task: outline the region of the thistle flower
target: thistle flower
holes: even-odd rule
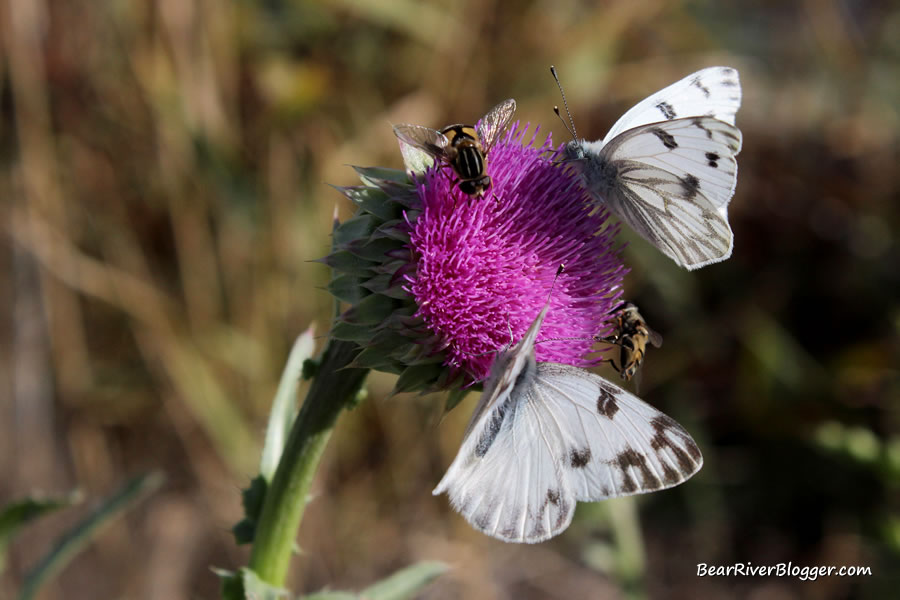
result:
[[[550,311],[538,339],[554,340],[537,344],[537,359],[587,367],[601,361],[590,338],[609,332],[609,315],[617,301],[626,269],[621,263],[615,237],[619,226],[608,224],[606,211],[593,209],[575,173],[553,162],[562,147],[553,148],[550,136],[536,148],[537,128],[527,144],[523,144],[528,127],[514,125],[491,150],[487,162],[493,188],[482,198],[470,198],[452,182],[452,170],[435,165],[413,180],[403,171],[357,168],[364,185],[341,189],[359,207],[355,216],[334,229],[334,252],[323,260],[336,274],[328,288],[336,297],[353,305],[336,320],[331,336],[358,343],[362,349],[353,366],[379,369],[400,374],[396,391],[432,388],[461,388],[486,377],[497,351],[521,337],[545,302],[560,263],[566,267],[553,288]],[[416,171],[408,148],[402,148],[408,167]]]

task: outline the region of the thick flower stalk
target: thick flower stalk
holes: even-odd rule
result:
[[[513,127],[491,150],[487,160],[493,188],[482,198],[471,198],[459,190],[447,165],[436,164],[413,182],[401,171],[359,169],[365,185],[342,190],[360,208],[356,215],[335,231],[337,250],[324,260],[338,273],[330,288],[335,296],[353,305],[337,319],[332,336],[360,344],[362,352],[353,365],[399,373],[398,390],[464,387],[487,376],[496,351],[519,339],[545,303],[558,267],[564,263],[565,271],[553,289],[550,311],[538,340],[556,340],[537,345],[537,359],[586,367],[600,361],[591,338],[608,332],[608,318],[620,295],[624,269],[615,237],[618,227],[608,224],[606,211],[592,209],[578,178],[557,162],[550,138],[535,148],[536,131],[524,145],[527,128]]]

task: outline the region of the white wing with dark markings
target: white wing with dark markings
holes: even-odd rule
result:
[[[597,203],[606,206],[640,235],[681,266],[691,270],[727,259],[732,253],[733,237],[727,217],[727,207],[735,191],[737,174],[736,156],[742,148],[742,134],[733,123],[742,97],[737,71],[728,67],[713,67],[693,74],[645,99],[620,118],[601,142],[573,141],[566,146],[565,156],[581,174],[585,187]]]
[[[738,72],[735,68],[718,66],[703,69],[694,73],[646,98],[626,112],[612,127],[601,142],[605,144],[624,131],[647,124],[688,117],[707,116],[734,126],[736,113],[741,104],[742,94]]]
[[[498,356],[457,455],[433,494],[447,493],[454,508],[475,528],[502,541],[534,543],[549,539],[566,529],[571,521],[577,501],[592,501],[659,490],[677,485],[692,476],[702,465],[702,456],[694,440],[678,423],[638,398],[601,377],[570,365],[534,362],[534,342],[549,307],[545,306],[519,344]]]

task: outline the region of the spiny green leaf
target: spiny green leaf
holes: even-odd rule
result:
[[[345,246],[345,249],[354,255],[376,263],[383,263],[388,257],[388,253],[403,248],[401,243],[390,238],[384,237],[377,239],[360,239]]]
[[[341,320],[355,325],[377,325],[386,321],[391,315],[395,308],[399,305],[399,301],[377,294],[373,294],[364,298],[345,312],[341,317]]]
[[[406,219],[394,219],[381,224],[372,235],[373,238],[385,237],[394,239],[401,242],[407,246],[410,242],[408,228],[406,224]],[[409,215],[409,210],[406,214]]]
[[[362,283],[364,281],[360,277],[352,275],[339,275],[330,282],[327,287],[328,291],[335,297],[342,301],[352,304],[356,303],[369,293]]]
[[[371,275],[370,269],[375,266],[374,262],[365,260],[345,250],[339,250],[319,260],[337,271],[346,274],[362,277],[367,277]]]
[[[252,480],[249,486],[241,492],[244,511],[244,518],[231,529],[236,541],[238,545],[250,543],[254,540],[256,525],[262,510],[268,485],[267,480],[263,475],[259,475]]]
[[[424,365],[411,366],[405,369],[396,382],[392,393],[398,393],[418,390],[428,386],[434,383],[446,369],[438,364],[426,364]]]
[[[470,390],[468,389],[461,389],[454,389],[449,392],[445,405],[445,413],[449,413],[454,408],[463,400]]]
[[[382,273],[362,283],[363,288],[372,292],[381,294],[396,299],[410,299],[409,293],[404,290],[402,285],[406,280],[401,280],[394,282],[394,276],[387,273]]]
[[[361,179],[369,184],[377,186],[379,182],[386,181],[408,185],[411,183],[407,174],[402,170],[377,167],[365,167],[353,166],[352,168],[357,172]]]
[[[370,237],[376,230],[381,223],[381,220],[374,216],[369,214],[362,214],[353,217],[342,223],[334,230],[333,235],[336,244],[341,245],[349,243],[356,240]]]
[[[364,345],[371,340],[374,334],[373,327],[367,324],[362,325],[348,323],[342,320],[337,320],[330,331],[330,336],[337,340],[354,342],[360,345]]]
[[[396,198],[391,198],[391,201],[386,201],[368,196],[360,198],[358,205],[363,210],[376,216],[384,221],[399,219],[402,215],[402,207],[396,202]]]

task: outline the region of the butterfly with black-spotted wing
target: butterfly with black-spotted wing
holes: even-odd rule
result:
[[[574,366],[536,361],[534,348],[541,325],[549,308],[549,300],[518,343],[497,355],[456,457],[433,493],[447,493],[454,508],[475,528],[502,541],[534,543],[549,539],[566,529],[572,520],[576,501],[594,501],[664,489],[680,484],[701,469],[703,456],[693,439],[677,422],[606,379]]]
[[[742,146],[742,134],[735,124],[735,116],[741,102],[741,89],[737,70],[729,67],[710,67],[694,73],[641,101],[620,118],[601,141],[578,140],[570,114],[572,140],[565,146],[563,161],[579,170],[586,188],[596,202],[606,206],[640,235],[681,266],[691,270],[727,259],[732,254],[733,236],[728,220],[727,206],[736,188],[737,167],[736,158]],[[554,78],[559,83],[555,68],[551,67]]]

